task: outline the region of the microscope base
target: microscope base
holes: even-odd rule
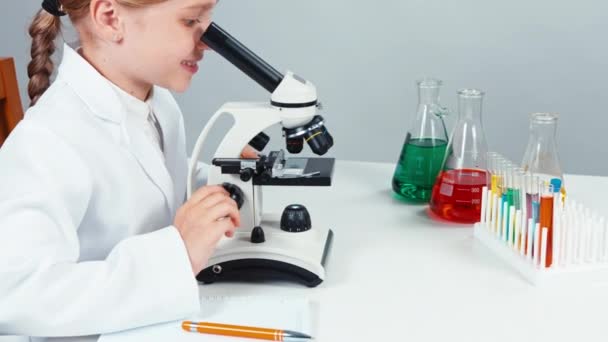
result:
[[[325,266],[331,247],[333,239],[333,232],[329,229],[319,231],[312,229],[308,231],[299,233],[291,233],[265,227],[266,235],[266,242],[258,244],[250,243],[248,232],[238,233],[233,239],[226,239],[221,242],[206,268],[197,275],[197,280],[206,284],[216,282],[229,281],[259,282],[276,280],[297,282],[312,288],[318,285],[325,279]]]

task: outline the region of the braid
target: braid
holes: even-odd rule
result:
[[[28,86],[28,92],[31,102],[30,106],[34,105],[50,85],[50,78],[53,72],[54,66],[51,56],[55,50],[55,39],[60,32],[61,28],[61,19],[51,14],[42,8],[35,17],[29,29],[29,33],[32,38],[31,57],[32,59],[28,66],[28,75],[30,79]],[[74,23],[85,17],[89,12],[90,0],[55,0],[60,7],[62,13],[69,15],[71,21]],[[117,0],[118,3],[124,6],[138,8],[167,1],[168,0]],[[50,10],[55,13],[54,6]]]
[[[32,60],[28,65],[28,75],[30,79],[28,86],[28,92],[31,102],[30,106],[34,106],[40,97],[48,88],[50,84],[50,78],[53,72],[54,65],[51,56],[55,50],[55,43],[54,41],[61,29],[61,22],[59,18],[48,13],[44,10],[40,10],[35,17],[29,29],[29,33],[32,38],[31,55]]]

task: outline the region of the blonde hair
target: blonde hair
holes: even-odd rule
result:
[[[42,9],[38,11],[29,28],[29,34],[32,38],[31,55],[31,60],[28,66],[28,74],[29,78],[28,93],[31,101],[30,106],[34,105],[50,85],[50,78],[54,69],[54,64],[51,58],[55,50],[55,40],[61,31],[61,22],[60,18],[53,15]],[[61,10],[67,14],[72,22],[76,22],[87,15],[89,11],[90,0],[60,0],[61,6]],[[137,8],[166,1],[168,0],[115,0],[120,4],[129,7]]]

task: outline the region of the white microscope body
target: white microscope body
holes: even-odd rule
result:
[[[285,158],[283,152],[273,152],[274,159],[266,162],[263,167],[260,159],[241,159],[241,152],[257,134],[276,124],[282,124],[284,131],[297,132],[300,140],[310,143],[317,135],[327,133],[333,145],[333,140],[324,128],[318,129],[325,124],[316,113],[318,107],[316,89],[313,84],[288,71],[271,94],[271,103],[233,102],[224,104],[211,118],[201,133],[194,147],[188,175],[188,198],[195,191],[194,182],[197,162],[203,150],[209,133],[219,117],[229,115],[233,117],[234,123],[219,145],[214,155],[214,161],[208,172],[208,185],[229,183],[237,186],[242,191],[241,224],[232,238],[223,237],[207,266],[196,278],[205,283],[226,280],[240,280],[244,281],[274,279],[295,281],[313,287],[325,280],[325,262],[331,246],[333,233],[329,228],[309,218],[309,229],[286,230],[280,226],[280,215],[263,213],[262,186],[303,185],[331,185],[334,158]],[[214,46],[213,49],[221,53],[221,46]],[[261,230],[263,238],[258,237]]]

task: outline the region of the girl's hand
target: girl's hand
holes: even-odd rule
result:
[[[222,236],[233,237],[235,228],[240,225],[240,215],[235,201],[230,198],[228,192],[220,185],[201,187],[178,209],[173,224],[179,232],[183,240],[189,256],[193,272],[196,276],[205,266],[213,253],[217,244]]]
[[[246,145],[244,149],[242,150],[241,154],[241,158],[251,159],[255,159],[259,158],[258,153],[259,152],[249,145]]]

